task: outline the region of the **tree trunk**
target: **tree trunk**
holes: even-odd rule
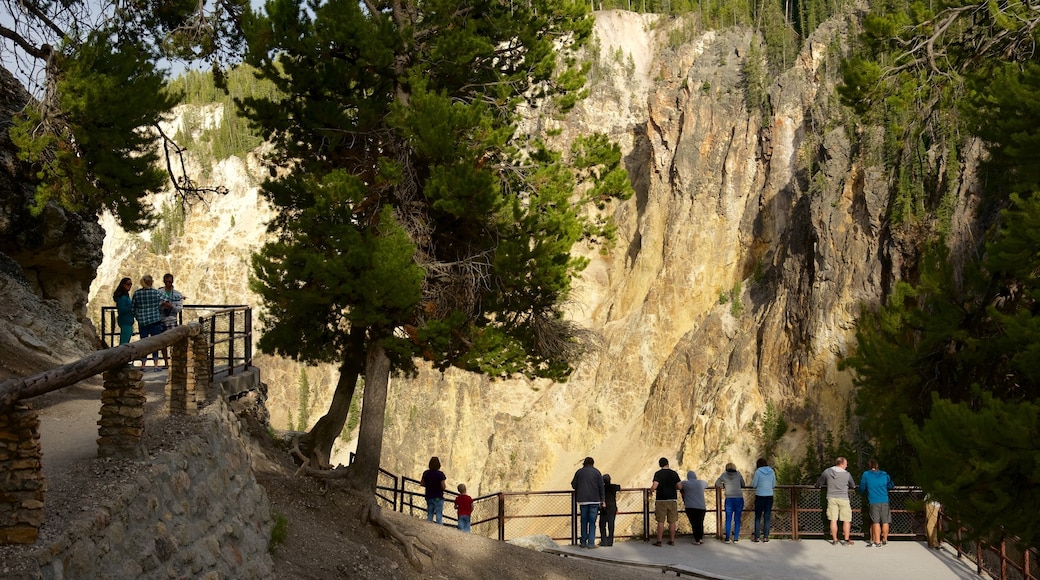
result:
[[[333,399],[327,412],[299,442],[306,451],[308,460],[313,468],[324,468],[330,466],[331,452],[336,439],[342,431],[347,419],[352,398],[355,391],[358,377],[363,370],[364,360],[364,330],[351,329],[348,341],[350,345],[346,350],[346,358],[342,361],[339,371],[339,377]]]
[[[381,343],[377,340],[370,340],[366,362],[365,388],[356,457],[353,466],[352,480],[354,485],[361,491],[374,494],[376,490],[381,454],[390,369],[390,362]]]

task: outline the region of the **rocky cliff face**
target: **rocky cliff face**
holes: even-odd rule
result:
[[[839,20],[820,29],[792,66],[768,85],[773,116],[747,110],[742,72],[753,37],[749,30],[709,32],[675,43],[681,23],[624,12],[597,13],[598,52],[590,97],[566,121],[542,120],[532,130],[560,129],[561,143],[584,131],[604,131],[621,143],[636,196],[609,209],[618,223],[618,242],[613,248],[586,247],[591,263],[577,287],[571,315],[602,336],[601,348],[583,359],[570,382],[492,381],[462,372],[423,372],[418,378],[392,380],[384,445],[384,464],[391,471],[419,476],[430,455],[440,455],[451,483],[466,482],[472,491],[565,488],[586,454],[623,486],[648,486],[658,456],[668,456],[677,470],[695,469],[712,480],[730,460],[749,473],[760,450],[760,427],[768,404],[782,412],[791,428],[780,444],[781,453],[800,455],[810,426],[818,433],[839,428],[852,397],[851,378],[836,365],[853,340],[853,324],[861,304],[874,304],[900,272],[899,250],[884,222],[887,198],[881,172],[856,160],[853,141],[871,138],[842,125],[833,90],[839,56],[847,31]],[[105,260],[91,294],[91,312],[98,311],[120,275],[173,272],[190,303],[257,303],[247,289],[248,255],[258,244],[269,212],[255,193],[259,166],[230,158],[217,165],[212,179],[229,187],[232,193],[191,209],[183,233],[159,254],[146,237],[126,236],[106,221]],[[311,386],[311,423],[328,406],[335,369],[304,369],[287,362],[267,359],[259,363],[271,391],[271,419],[281,429],[299,421],[302,378]]]
[[[102,260],[101,248],[103,232],[95,220],[48,205],[38,216],[28,211],[34,191],[31,171],[18,157],[8,135],[12,117],[31,101],[23,86],[5,69],[0,68],[0,379],[30,374],[77,359],[95,348],[93,327],[86,315],[87,291]]]

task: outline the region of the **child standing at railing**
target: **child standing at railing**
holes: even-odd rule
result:
[[[454,504],[458,514],[458,530],[469,533],[471,528],[471,518],[473,506],[473,498],[467,494],[467,488],[465,484],[460,483],[458,486],[459,495],[454,499]]]

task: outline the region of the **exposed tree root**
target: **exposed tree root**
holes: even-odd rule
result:
[[[424,567],[417,553],[420,552],[426,556],[432,558],[435,551],[433,547],[425,543],[417,536],[403,533],[392,523],[383,517],[381,508],[370,495],[353,488],[351,480],[352,471],[347,467],[340,466],[334,469],[313,469],[304,464],[297,471],[322,481],[327,484],[334,484],[350,494],[360,499],[363,506],[360,515],[360,521],[374,526],[387,536],[392,538],[400,544],[407,559],[416,571],[422,572]],[[326,486],[322,493],[328,490]]]
[[[303,438],[307,436],[307,433],[300,433],[293,438],[292,442],[292,446],[289,451],[290,455],[296,459],[300,464],[300,466],[293,475],[297,476],[304,472],[313,475],[321,470],[329,470],[332,465],[326,460],[324,460],[315,453],[309,457],[302,451],[300,443]]]
[[[412,541],[400,531],[391,523],[382,516],[380,507],[376,504],[374,500],[370,499],[364,506],[361,513],[361,521],[372,524],[400,543],[407,559],[414,569],[420,572],[423,572],[423,565],[416,552],[416,548]]]

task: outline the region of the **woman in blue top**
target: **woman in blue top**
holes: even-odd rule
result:
[[[775,473],[764,458],[758,458],[751,485],[755,490],[755,508],[754,531],[751,542],[758,542],[760,538],[764,542],[768,542],[771,528],[771,512],[773,504],[776,481]],[[760,528],[760,521],[763,526]]]
[[[116,305],[117,316],[116,321],[120,331],[120,345],[129,343],[133,334],[134,320],[134,316],[132,310],[132,301],[129,292],[132,285],[132,279],[124,277],[120,281],[113,293],[113,299]]]

